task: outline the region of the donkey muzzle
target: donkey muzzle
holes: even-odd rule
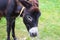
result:
[[[36,27],[32,27],[29,31],[31,37],[36,37],[38,34],[38,28]]]

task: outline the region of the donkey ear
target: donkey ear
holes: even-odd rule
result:
[[[19,0],[24,7],[29,8],[33,5],[28,2],[23,0]]]
[[[41,13],[39,9],[37,8],[39,7],[32,7],[31,10],[33,16],[38,17],[42,14]]]

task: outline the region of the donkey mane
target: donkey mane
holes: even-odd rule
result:
[[[33,7],[29,10],[32,11],[39,12],[39,11],[38,7]]]
[[[38,6],[38,0],[29,0],[33,6]]]
[[[39,11],[38,0],[29,0],[30,3],[31,1],[32,7],[31,6],[30,11],[40,12]]]

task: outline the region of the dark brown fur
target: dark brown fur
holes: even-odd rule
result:
[[[28,1],[25,1],[25,0],[0,0],[0,18],[3,17],[3,16],[6,17],[6,21],[7,21],[7,40],[10,40],[10,33],[12,29],[12,36],[14,40],[16,40],[16,36],[15,36],[15,20],[17,16],[20,14],[18,11],[21,11],[23,5],[25,8],[22,14],[21,15],[22,18],[23,18],[23,22],[24,22],[24,24],[26,25],[27,29],[29,31],[30,28],[34,27],[34,26],[38,26],[38,19],[41,13],[40,12],[38,7],[38,1],[37,0],[28,0]],[[33,18],[33,21],[31,23],[29,19],[30,17]],[[36,35],[33,35],[34,38]],[[29,17],[29,16],[31,16]],[[28,26],[28,25],[30,25]]]

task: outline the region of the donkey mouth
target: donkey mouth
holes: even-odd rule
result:
[[[33,33],[29,35],[32,37],[36,37],[37,35],[37,33]]]
[[[31,27],[33,28],[29,29],[30,36],[32,37],[36,37],[38,34],[38,28],[36,27]]]

